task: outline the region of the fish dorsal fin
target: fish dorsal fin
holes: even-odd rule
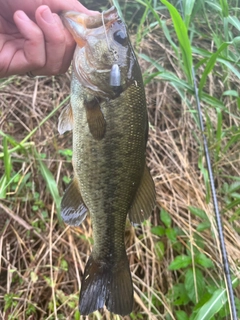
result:
[[[149,171],[148,167],[145,165],[143,176],[140,184],[135,196],[132,206],[129,211],[129,218],[132,224],[139,224],[149,217],[154,207],[156,199],[156,196],[154,183]]]
[[[62,111],[59,117],[58,126],[58,130],[61,135],[67,131],[71,131],[73,128],[73,119],[72,108],[70,104],[68,104]]]
[[[102,113],[99,101],[95,98],[93,100],[89,101],[85,101],[84,104],[86,111],[87,120],[89,129],[94,139],[99,140],[100,140],[104,137],[106,129],[106,121],[105,121],[103,113]]]
[[[78,183],[76,178],[73,178],[73,179],[70,184],[66,190],[62,199],[61,206],[61,214],[62,218],[65,223],[73,226],[77,226],[80,225],[85,218],[87,214],[88,210],[83,201],[80,191]]]

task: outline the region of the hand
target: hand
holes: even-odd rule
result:
[[[0,77],[5,77],[16,74],[25,74],[30,71],[34,75],[53,75],[66,72],[71,62],[75,46],[75,43],[71,35],[63,25],[61,20],[58,15],[63,10],[73,10],[83,12],[92,16],[96,12],[88,10],[76,0],[0,0]]]

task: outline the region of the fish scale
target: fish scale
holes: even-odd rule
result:
[[[79,308],[82,315],[86,315],[105,306],[111,312],[122,315],[128,314],[132,311],[133,301],[133,289],[131,275],[124,242],[125,227],[127,215],[133,224],[140,223],[150,215],[155,203],[155,191],[154,184],[146,164],[146,148],[148,129],[148,121],[144,88],[140,69],[129,39],[125,26],[118,16],[116,9],[112,8],[95,17],[92,25],[87,16],[80,13],[72,12],[63,13],[62,17],[65,25],[72,34],[77,44],[73,60],[73,68],[71,86],[71,103],[62,111],[59,121],[59,132],[62,133],[73,128],[73,159],[74,177],[63,197],[61,207],[61,214],[64,221],[71,225],[79,225],[89,212],[91,218],[94,244],[88,261],[86,265],[81,285]]]

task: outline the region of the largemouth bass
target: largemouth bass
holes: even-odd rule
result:
[[[82,315],[86,315],[106,306],[108,310],[116,314],[125,315],[132,311],[133,301],[133,286],[124,241],[125,226],[127,213],[132,224],[139,224],[150,215],[155,203],[155,190],[153,181],[146,164],[145,156],[148,131],[148,120],[144,88],[140,69],[124,24],[120,19],[117,10],[113,7],[101,14],[90,17],[82,13],[72,12],[66,12],[62,14],[63,22],[75,39],[77,45],[74,54],[71,87],[71,103],[61,112],[58,129],[60,133],[73,129],[73,159],[74,177],[63,197],[61,207],[61,214],[65,223],[75,226],[80,224],[89,212],[92,221],[94,243],[91,255],[86,265],[81,286],[79,308]]]

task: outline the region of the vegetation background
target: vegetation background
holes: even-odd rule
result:
[[[134,228],[128,222],[126,229],[126,244],[135,289],[133,313],[124,319],[175,319],[180,320],[231,319],[225,287],[223,270],[213,206],[210,195],[208,174],[206,168],[191,74],[191,63],[195,70],[214,174],[233,282],[237,312],[240,319],[240,235],[240,163],[239,159],[240,141],[240,98],[239,94],[240,76],[240,4],[238,0],[183,0],[183,8],[180,1],[170,1],[177,11],[164,0],[139,0],[120,2],[133,44],[137,52],[146,87],[150,129],[147,158],[157,189],[157,206],[150,219],[141,226]],[[69,99],[70,73],[53,77],[11,77],[0,81],[0,198],[0,257],[1,261],[0,280],[0,319],[80,319],[78,308],[78,296],[82,273],[92,245],[92,232],[89,218],[78,228],[66,227],[59,218],[60,199],[72,175],[71,152],[71,132],[59,137],[57,126],[60,109]],[[85,319],[122,319],[104,310],[90,315]],[[107,1],[89,1],[84,2],[86,6],[100,11],[110,6]],[[185,19],[179,18],[182,10]],[[173,16],[172,20],[166,4]]]

